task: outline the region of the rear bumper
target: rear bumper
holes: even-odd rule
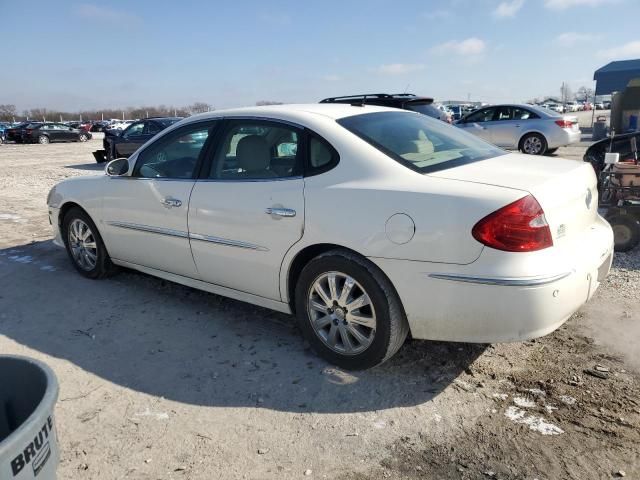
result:
[[[571,144],[581,142],[581,131],[579,130],[556,128],[552,135],[547,136],[548,148],[556,148],[566,146]]]
[[[486,247],[477,262],[467,265],[450,265],[398,260],[372,259],[389,277],[396,288],[404,306],[413,337],[421,339],[485,343],[519,341],[546,335],[556,329],[592,297],[600,283],[608,274],[613,256],[613,237],[610,226],[599,217],[597,222],[586,235],[580,247],[575,249],[569,259],[566,252],[553,248],[529,254],[499,252]]]

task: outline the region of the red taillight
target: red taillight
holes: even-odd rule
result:
[[[555,123],[562,128],[570,128],[573,126],[574,122],[569,120],[565,120],[563,119],[561,120],[556,120]]]
[[[543,211],[539,203],[531,194],[486,216],[475,225],[472,230],[473,237],[482,244],[495,249],[512,252],[529,252],[551,247],[553,243],[550,230]]]

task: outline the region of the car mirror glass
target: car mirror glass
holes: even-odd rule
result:
[[[126,174],[129,170],[129,164],[128,159],[124,158],[120,158],[113,160],[106,165],[105,171],[106,175],[111,176],[121,176]]]

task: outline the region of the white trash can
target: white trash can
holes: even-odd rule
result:
[[[0,355],[0,480],[55,480],[57,467],[59,462],[59,452],[54,421],[54,409],[58,394],[58,383],[52,370],[46,365],[34,359],[18,356]]]

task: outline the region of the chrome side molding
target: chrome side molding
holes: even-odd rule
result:
[[[521,278],[505,277],[490,277],[470,276],[455,274],[428,274],[430,278],[460,282],[488,285],[507,286],[514,286],[525,287],[546,285],[564,279],[574,272],[566,272],[557,275]]]

